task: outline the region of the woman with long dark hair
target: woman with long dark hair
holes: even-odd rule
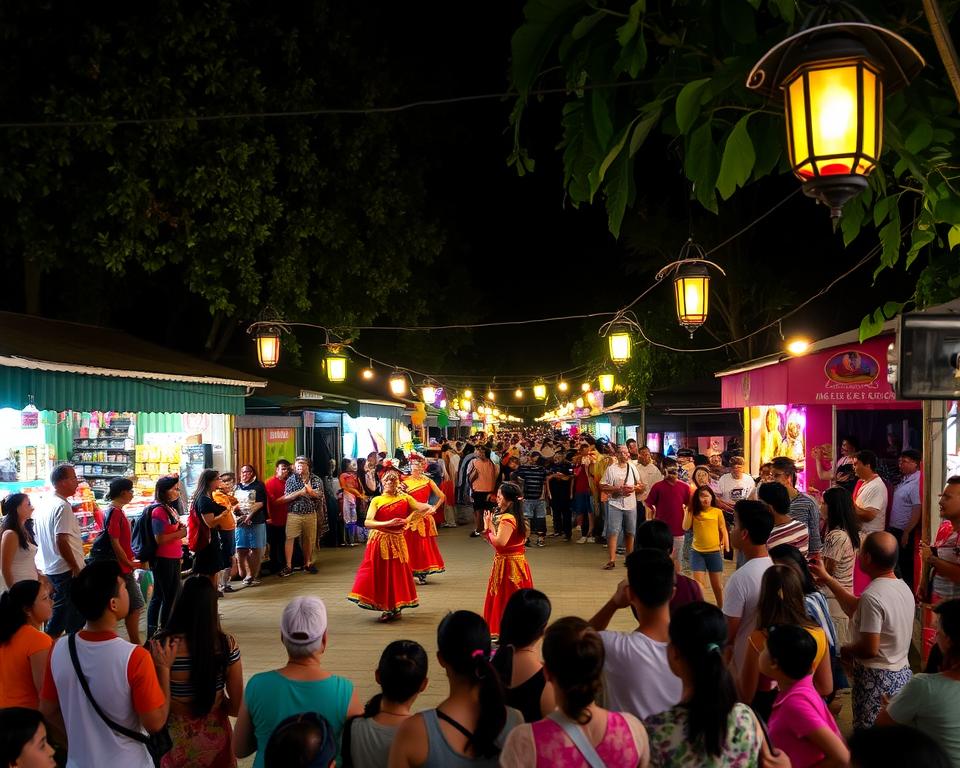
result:
[[[671,671],[683,681],[682,699],[678,705],[662,713],[648,717],[644,721],[650,745],[650,765],[656,768],[719,768],[730,765],[757,766],[759,762],[763,737],[760,724],[746,704],[738,703],[736,686],[724,658],[724,649],[728,640],[726,620],[720,609],[704,602],[694,602],[681,607],[672,614],[669,632],[668,661]]]
[[[844,487],[831,487],[823,493],[821,505],[821,515],[827,522],[827,533],[824,539],[822,554],[824,567],[829,574],[839,581],[846,590],[853,592],[853,574],[860,543],[860,525],[855,512],[851,493]],[[828,588],[825,592],[829,613],[834,622],[838,643],[843,646],[849,639],[849,618]]]
[[[52,615],[53,603],[49,581],[22,580],[0,594],[0,707],[26,707],[37,709],[48,657],[53,641],[42,629],[43,625]]]
[[[223,568],[221,552],[219,524],[232,511],[214,500],[213,493],[221,488],[220,474],[215,469],[205,469],[199,476],[189,514],[189,546],[194,555],[193,573],[208,577],[213,585],[217,586],[219,573]]]
[[[541,657],[541,645],[551,613],[551,604],[549,598],[539,590],[526,588],[514,593],[508,601],[501,618],[499,646],[493,661],[506,691],[507,704],[517,709],[523,714],[525,722],[535,722],[546,716],[555,709],[555,700],[552,686],[547,685]]]
[[[13,493],[3,499],[0,509],[3,515],[3,519],[0,525],[0,591],[22,580],[38,580],[39,574],[35,561],[35,556],[38,548],[33,534],[31,519],[34,509],[28,495],[23,493]]]
[[[508,733],[523,721],[520,713],[506,706],[499,676],[491,664],[491,637],[487,625],[480,616],[469,611],[460,610],[449,614],[441,621],[437,632],[438,660],[448,679],[450,694],[434,709],[426,710],[406,720],[399,729],[390,752],[390,768],[456,768],[460,766],[473,766],[477,768],[494,768],[498,766],[500,753]]]
[[[717,505],[715,493],[709,485],[701,485],[693,493],[689,504],[685,509],[682,525],[684,530],[693,533],[691,553],[691,569],[693,577],[705,592],[708,575],[717,607],[723,608],[723,553],[729,549],[728,533],[723,512]]]
[[[601,690],[605,655],[602,638],[582,618],[569,617],[558,620],[547,629],[544,637],[543,652],[546,673],[559,708],[537,722],[520,726],[512,731],[506,742],[501,759],[502,768],[522,768],[539,764],[561,765],[567,768],[588,768],[592,765],[603,765],[609,768],[634,768],[648,765],[648,746],[644,727],[634,715],[608,711],[597,704],[596,699]]]
[[[511,596],[520,589],[533,587],[532,575],[525,558],[525,543],[528,533],[527,523],[520,507],[521,489],[515,482],[504,482],[496,492],[497,512],[486,511],[483,516],[484,536],[494,549],[495,553],[485,601],[483,615],[494,638],[499,638],[501,616]]]
[[[232,730],[229,718],[238,714],[242,698],[243,682],[239,648],[235,639],[221,630],[217,609],[217,590],[209,579],[197,576],[187,579],[167,624],[161,634],[161,640],[172,639],[179,641],[178,652],[170,671],[170,716],[167,724],[175,747],[162,758],[161,768],[232,768],[237,765],[232,748]]]
[[[47,740],[47,730],[44,718],[37,710],[23,707],[0,708],[0,764],[5,768],[55,768],[54,749]]]
[[[160,627],[166,625],[180,590],[181,578],[182,541],[187,535],[187,529],[180,521],[177,510],[180,482],[177,476],[165,476],[157,480],[151,514],[152,531],[157,545],[151,568],[154,580],[154,589],[147,611],[147,638],[152,637]]]

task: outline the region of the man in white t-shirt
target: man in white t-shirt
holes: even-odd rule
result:
[[[763,574],[773,563],[767,552],[766,543],[773,528],[773,517],[765,503],[757,500],[739,500],[734,507],[734,525],[730,535],[733,547],[743,553],[744,563],[729,578],[724,591],[723,612],[727,619],[728,641],[733,647],[733,670],[735,679],[739,679],[739,672],[743,665],[749,636],[756,628],[756,617]]]
[[[861,539],[870,533],[885,530],[888,495],[887,488],[881,477],[875,471],[878,461],[876,454],[868,449],[857,452],[853,462],[854,469],[859,481],[854,491],[853,497],[855,512],[861,526]]]
[[[617,461],[606,468],[600,482],[600,490],[608,495],[606,526],[606,533],[609,559],[603,568],[611,571],[616,565],[616,550],[618,538],[623,531],[625,552],[627,556],[633,551],[634,539],[636,534],[638,505],[636,495],[641,483],[637,469],[629,459],[629,452],[624,444],[618,448]]]
[[[663,480],[663,475],[654,462],[653,462],[651,453],[648,447],[644,446],[638,450],[638,457],[634,465],[636,469],[644,488],[637,497],[641,502],[645,500],[654,484]]]
[[[730,459],[730,472],[720,476],[718,483],[717,503],[720,508],[726,512],[732,513],[734,504],[741,499],[746,499],[750,497],[756,485],[755,481],[751,475],[744,473],[745,463],[744,457],[735,456]]]
[[[605,707],[613,711],[627,712],[641,719],[667,710],[679,703],[682,693],[682,681],[671,672],[667,658],[667,647],[669,643],[669,602],[674,592],[675,574],[673,559],[664,551],[652,549],[641,549],[630,554],[626,559],[627,579],[621,582],[615,593],[589,622],[603,640],[605,651],[604,675]],[[617,610],[632,607],[639,623],[634,632],[619,632],[605,630]]]
[[[844,611],[850,618],[850,643],[841,647],[841,657],[845,663],[853,665],[852,685],[853,713],[853,728],[858,730],[872,727],[885,698],[892,698],[912,677],[908,656],[912,640],[915,611],[915,600],[909,587],[894,574],[899,546],[896,538],[887,532],[878,531],[868,534],[860,548],[859,560],[861,568],[872,580],[858,599],[848,591],[818,563],[811,564],[811,570],[817,579],[831,590]]]

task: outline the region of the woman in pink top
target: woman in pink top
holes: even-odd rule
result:
[[[149,605],[147,618],[148,638],[153,636],[159,628],[165,626],[180,590],[182,543],[187,534],[187,529],[182,524],[174,506],[179,498],[179,479],[173,476],[159,478],[155,487],[155,502],[152,506],[152,529],[157,545],[156,553],[152,567],[154,578],[154,592]]]
[[[595,754],[606,768],[646,768],[649,764],[648,740],[643,725],[632,714],[611,712],[598,706],[594,700],[601,689],[604,660],[604,647],[600,636],[583,619],[568,616],[557,621],[546,630],[542,647],[545,677],[554,689],[558,710],[548,717],[535,723],[518,726],[509,733],[500,757],[501,768],[521,768],[557,766],[568,768],[589,768],[588,754]]]

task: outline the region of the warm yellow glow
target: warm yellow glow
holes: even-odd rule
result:
[[[584,399],[581,397],[575,401],[576,405],[576,408],[581,409],[584,407]]]
[[[585,393],[590,391],[591,389],[591,384],[588,382],[583,382],[581,385],[581,391]]]
[[[600,375],[598,378],[601,391],[605,393],[613,391],[615,383],[615,378],[613,374],[607,373]]]
[[[569,388],[568,382],[560,380],[557,386],[559,392],[567,392]]]
[[[492,390],[488,390],[486,394],[486,398],[491,401],[495,401],[495,394]]]
[[[331,354],[326,357],[327,378],[332,382],[343,382],[346,377],[347,360],[345,356],[341,355]]]
[[[796,339],[792,339],[787,345],[787,351],[791,354],[797,356],[803,355],[809,350],[810,344],[809,340],[802,338],[798,338]]]
[[[586,393],[586,399],[588,403],[592,406],[595,404],[596,400],[595,394],[591,391]]]
[[[515,390],[514,394],[516,399],[522,399],[524,395],[524,394],[523,390],[519,388]]]
[[[498,408],[494,408],[492,412],[494,417],[500,417],[501,413]]]
[[[681,325],[691,331],[704,324],[707,318],[709,306],[709,276],[705,274],[699,275],[684,276],[680,274],[675,280],[675,290],[676,308],[678,320]]]
[[[435,401],[436,397],[436,388],[431,385],[426,385],[421,388],[421,392],[424,403],[432,405]]]
[[[545,399],[546,395],[546,386],[543,384],[535,384],[533,388],[535,398],[539,400]]]
[[[464,389],[462,397],[468,401],[472,399],[473,395],[472,390],[468,389]],[[468,406],[467,409],[469,410]]]
[[[271,328],[264,331],[260,331],[256,337],[258,361],[261,367],[266,368],[270,368],[275,367],[278,363],[280,351],[280,339],[279,332]]]
[[[471,406],[472,404],[470,399],[468,399],[466,392],[469,392],[469,390],[467,390],[464,395],[460,402],[463,409],[469,411],[471,410]]]
[[[367,380],[373,379],[375,375],[373,369],[368,367],[362,371],[362,377]]]
[[[389,381],[390,389],[393,395],[398,396],[402,396],[406,394],[407,390],[407,381],[405,376],[399,372],[392,375],[391,376]]]
[[[609,335],[609,345],[611,361],[618,364],[626,362],[631,358],[631,345],[632,343],[630,334],[626,332],[616,332]]]

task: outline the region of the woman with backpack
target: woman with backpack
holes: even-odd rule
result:
[[[221,475],[214,469],[205,469],[199,477],[191,505],[188,524],[188,542],[190,550],[194,553],[194,561],[193,574],[208,576],[214,586],[218,587],[218,576],[223,567],[221,552],[219,523],[226,520],[227,515],[233,516],[233,511],[214,500],[213,493],[221,489]]]
[[[179,593],[181,580],[180,574],[182,543],[187,534],[187,530],[180,521],[176,511],[176,505],[179,498],[179,479],[173,475],[159,478],[155,487],[155,500],[150,509],[151,532],[156,544],[151,562],[154,579],[154,591],[148,607],[147,618],[147,637],[152,637],[160,626],[166,626]],[[145,553],[140,551],[140,558],[145,560]]]

